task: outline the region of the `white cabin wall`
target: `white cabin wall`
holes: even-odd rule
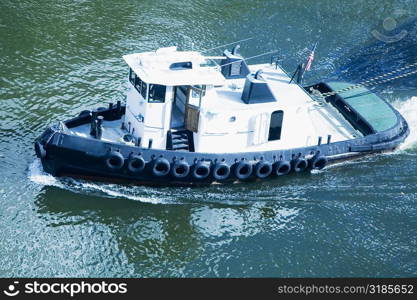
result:
[[[252,145],[256,145],[263,144],[268,142],[269,129],[270,125],[271,113],[273,112],[260,112],[260,113],[253,115],[249,121],[248,125],[251,130],[251,143]]]
[[[282,135],[281,139],[282,139],[291,147],[296,147],[297,145],[308,146],[317,144],[318,138],[317,132],[323,131],[319,128],[315,128],[314,121],[309,113],[309,106],[299,106],[297,107],[290,107],[287,111],[287,117],[284,111],[284,119]],[[323,137],[324,142],[326,137]]]
[[[144,134],[142,138],[141,146],[145,148],[147,148],[149,144],[150,140],[152,140],[152,147],[150,148],[157,149],[165,149],[166,147],[166,138],[164,133],[163,130],[150,127],[146,127],[148,128],[145,128]]]
[[[283,109],[284,115],[280,140],[274,141],[268,141],[271,116],[273,111],[282,110],[278,105],[268,109],[255,107],[251,110],[245,110],[214,113],[208,111],[200,113],[199,132],[194,135],[195,147],[196,151],[220,153],[227,152],[242,152],[266,150],[279,149],[286,149],[303,146],[308,146],[317,144],[318,137],[317,132],[318,128],[314,128],[309,111],[309,107],[302,107],[292,106]],[[236,118],[235,122],[231,122],[232,117]],[[327,137],[323,136],[323,143]]]
[[[166,133],[170,128],[172,112],[174,97],[174,88],[171,86],[167,86],[166,91],[165,105],[163,115],[163,124],[164,132]]]
[[[250,112],[246,111],[246,113],[242,113],[226,112],[215,114],[208,112],[200,114],[199,130],[198,134],[194,134],[195,151],[208,152],[214,152],[216,153],[234,151],[243,151],[249,146],[251,133],[249,126],[252,115]]]
[[[165,103],[148,103],[136,89],[129,83],[126,105],[125,125],[128,130],[130,121],[130,133],[133,133],[134,138],[141,138],[141,146],[148,147],[150,139],[152,139],[152,148],[162,149],[166,149],[166,133],[169,129],[172,105],[173,89],[172,87],[167,87]]]
[[[159,149],[166,149],[166,134],[169,129],[171,116],[173,96],[173,88],[168,86],[166,89],[165,99],[165,103],[146,103],[146,113],[144,125],[144,129],[142,139],[142,147],[148,147],[150,138],[152,141],[152,148]]]
[[[130,133],[133,133],[134,138],[142,137],[144,130],[144,124],[141,120],[141,116],[146,116],[146,103],[141,94],[132,86],[129,81],[129,85],[127,93],[126,109],[125,120],[125,125],[128,130],[130,121]]]

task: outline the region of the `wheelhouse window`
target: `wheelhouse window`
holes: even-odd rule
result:
[[[135,79],[135,83],[134,85],[136,89],[140,94],[141,92],[142,81],[137,75]]]
[[[189,104],[191,104],[199,108],[201,105],[202,98],[205,96],[206,88],[206,86],[204,85],[195,85],[191,87],[191,96],[189,99]]]
[[[149,86],[149,95],[148,102],[151,103],[164,103],[165,101],[166,86],[165,85],[151,84]]]
[[[284,112],[280,110],[278,111],[274,111],[271,115],[271,120],[270,125],[268,141],[280,140],[281,136],[282,126],[283,120],[283,116]]]
[[[141,81],[141,88],[138,88],[139,93],[140,92],[144,99],[146,99],[147,93],[147,84],[143,81]]]
[[[195,85],[191,87],[192,93],[192,97],[194,98],[198,98],[200,99],[205,96],[206,90],[206,85]]]
[[[134,85],[135,85],[136,74],[135,73],[130,67],[129,69],[129,80],[133,86]]]
[[[131,83],[135,88],[143,97],[145,99],[146,99],[147,91],[147,84],[143,81],[141,80],[139,76],[137,76],[135,72],[130,68],[129,73],[129,80]]]

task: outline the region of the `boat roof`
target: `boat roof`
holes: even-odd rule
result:
[[[124,55],[123,58],[132,70],[145,82],[153,84],[159,84],[169,86],[192,85],[224,85],[225,79],[217,67],[202,66],[207,64],[208,58],[195,51],[177,51],[176,47],[168,47],[166,48],[161,48],[156,51]],[[181,64],[183,63],[190,63],[191,68],[173,67],[173,64]]]

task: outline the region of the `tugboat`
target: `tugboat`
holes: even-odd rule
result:
[[[55,176],[80,177],[95,180],[153,185],[198,185],[259,180],[324,168],[329,164],[377,152],[392,151],[403,142],[409,133],[407,122],[392,106],[365,87],[337,81],[325,82],[303,87],[300,78],[302,74],[301,65],[295,81],[272,59],[268,63],[249,65],[236,46],[231,51],[225,50],[221,56],[206,56],[196,51],[178,51],[176,47],[161,48],[151,52],[130,54],[123,57],[128,66],[128,86],[125,106],[120,102],[90,111],[83,111],[76,117],[49,127],[35,142],[35,150],[45,171]]]

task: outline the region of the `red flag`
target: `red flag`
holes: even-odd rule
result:
[[[317,46],[317,41],[313,48],[309,56],[306,64],[305,71],[309,71],[311,70],[311,66],[314,59],[315,51],[315,50]]]

